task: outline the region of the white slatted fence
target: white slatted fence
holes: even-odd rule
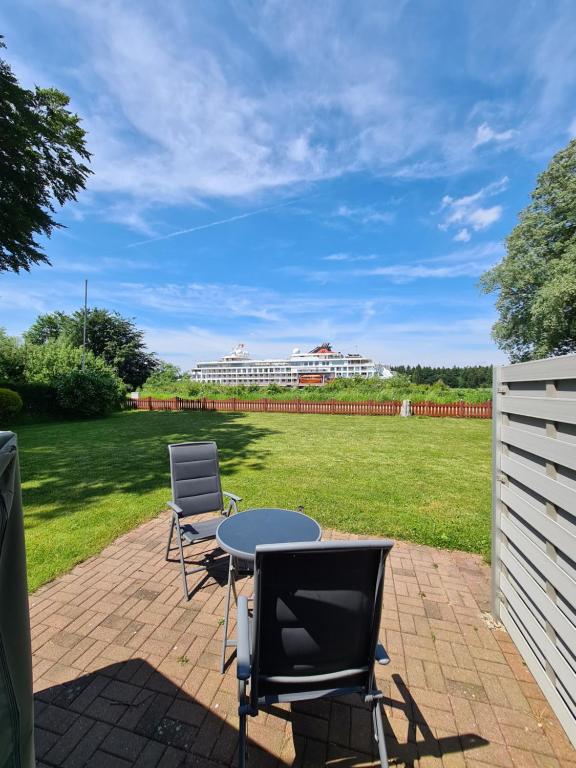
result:
[[[576,355],[499,367],[494,369],[493,432],[494,454],[492,584],[493,613],[504,624],[571,739],[576,744]]]

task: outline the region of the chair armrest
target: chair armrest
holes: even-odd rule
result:
[[[375,658],[376,662],[382,665],[386,665],[390,663],[390,659],[383,645],[379,641],[376,647]]]
[[[237,503],[241,501],[242,501],[242,497],[236,495],[229,492],[223,491],[223,495],[236,502]]]
[[[246,680],[250,677],[251,671],[250,648],[250,622],[248,612],[248,600],[246,596],[240,596],[238,600],[237,611],[237,676],[238,680]]]
[[[171,501],[167,501],[167,506],[179,515],[183,514],[183,511],[175,502]]]

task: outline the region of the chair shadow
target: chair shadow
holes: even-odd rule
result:
[[[112,766],[175,766],[233,765],[237,763],[237,731],[222,714],[197,700],[143,659],[130,659],[107,666],[78,678],[38,692],[35,696],[35,719],[37,767],[64,768],[84,766],[91,768],[108,768]],[[275,757],[261,747],[251,746],[259,762],[267,766],[275,762]]]
[[[235,699],[221,715],[215,708],[200,701],[157,670],[146,659],[128,659],[35,693],[36,756],[38,768],[69,768],[73,767],[106,768],[112,765],[133,766],[235,766],[237,762],[237,737]],[[376,746],[372,738],[370,711],[354,700],[327,699],[293,704],[290,709],[273,706],[266,711],[292,723],[293,747],[284,743],[280,762],[281,732],[269,726],[264,739],[260,728],[258,745],[250,739],[251,718],[248,725],[250,763],[254,765],[333,766],[348,768],[378,763]],[[385,717],[390,765],[413,766],[419,758],[467,751],[489,743],[475,734],[457,735],[436,739],[401,677],[392,675],[403,700],[384,702],[405,712],[409,722],[406,744],[399,743]],[[276,745],[274,752],[263,746],[263,742]]]
[[[355,766],[380,765],[377,746],[373,736],[370,710],[357,695],[348,697],[293,703],[289,712],[274,706],[267,708],[271,714],[291,721],[293,732],[295,755],[293,765],[311,768],[318,766],[334,766],[340,768],[351,768]],[[392,678],[401,696],[399,701],[384,696],[383,710],[389,765],[413,768],[421,758],[430,756],[440,759],[445,755],[465,752],[487,745],[488,741],[476,733],[459,734],[437,738],[400,675],[393,673]],[[406,741],[399,742],[384,709],[386,705],[403,712],[407,722]],[[314,730],[319,736],[324,728],[327,737],[324,742],[308,735]]]
[[[184,546],[184,556],[185,566],[189,574],[188,578],[189,600],[193,599],[194,595],[215,583],[222,587],[226,586],[228,581],[229,555],[214,544],[214,540]],[[172,545],[167,561],[175,565],[180,573],[180,562],[177,545]],[[205,572],[190,573],[190,569],[204,566]],[[187,553],[187,547],[194,548],[192,553]],[[205,544],[203,548],[198,551],[198,547]],[[191,581],[196,577],[196,582]]]

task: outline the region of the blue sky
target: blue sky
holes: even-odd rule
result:
[[[45,244],[53,267],[36,267],[28,274],[0,276],[0,323],[12,334],[22,333],[39,313],[81,306],[84,276],[89,280],[90,302],[135,318],[154,351],[183,367],[224,354],[240,341],[255,355],[278,356],[328,340],[339,350],[364,352],[385,363],[467,364],[503,361],[490,338],[495,300],[478,292],[478,276],[503,255],[502,243],[549,158],[576,133],[576,11],[571,1],[382,2],[207,0],[158,2],[99,0],[5,0],[0,9],[0,27],[9,48],[5,54],[23,84],[55,85],[68,93],[87,130],[94,174],[78,201],[58,214],[66,227]]]

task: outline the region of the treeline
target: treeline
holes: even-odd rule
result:
[[[456,366],[450,367],[441,367],[423,366],[419,364],[415,366],[392,366],[390,370],[406,375],[412,383],[430,385],[440,382],[451,388],[486,388],[492,386],[492,367],[479,365],[460,367]]]
[[[415,402],[429,401],[439,403],[450,403],[460,401],[471,403],[485,402],[491,399],[491,389],[478,387],[472,388],[458,387],[452,388],[439,381],[431,385],[413,383],[407,375],[397,372],[390,379],[370,378],[356,378],[350,379],[338,378],[321,387],[309,386],[298,388],[281,387],[276,384],[239,386],[191,381],[189,375],[170,364],[163,364],[146,382],[140,391],[142,396],[165,398],[180,397],[184,399],[206,398],[211,399],[223,399],[234,398],[250,400],[265,398],[280,400],[288,400],[299,399],[313,401],[337,400],[350,401],[384,401],[409,399]]]
[[[0,327],[0,430],[22,409],[28,414],[82,417],[100,416],[122,406],[127,392],[140,386],[160,367],[160,360],[146,348],[143,331],[137,328],[132,320],[106,309],[92,308],[86,312],[86,348],[84,349],[84,314],[82,310],[69,314],[60,311],[39,316],[33,324],[23,335],[22,339],[8,335]]]

